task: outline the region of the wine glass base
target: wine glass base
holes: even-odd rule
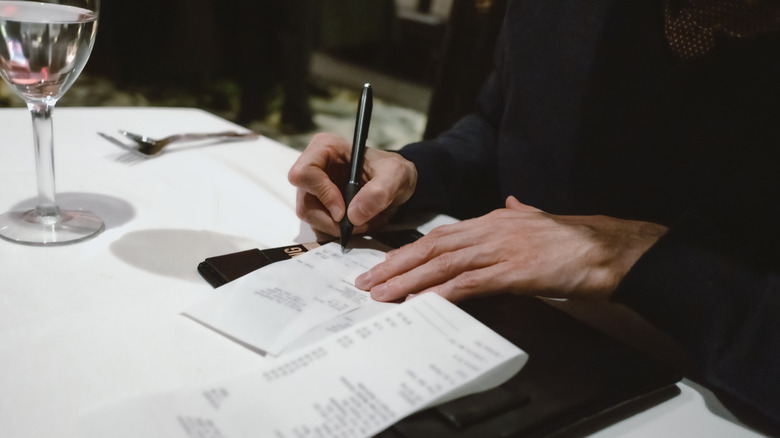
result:
[[[99,217],[87,211],[73,210],[59,210],[59,214],[52,216],[39,216],[35,210],[27,211],[13,211],[0,215],[0,238],[13,242],[23,244],[45,246],[63,245],[78,242],[92,238],[104,230],[104,223]]]

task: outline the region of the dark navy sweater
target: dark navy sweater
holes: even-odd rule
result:
[[[713,389],[750,405],[780,426],[780,107],[780,35],[771,34],[749,39],[724,39],[704,58],[684,62],[674,58],[665,41],[661,2],[608,0],[510,0],[504,28],[496,49],[496,65],[477,102],[475,111],[436,139],[406,146],[400,153],[417,165],[419,176],[417,191],[407,205],[410,210],[446,213],[461,218],[474,217],[503,206],[505,197],[512,194],[525,203],[554,214],[596,214],[661,223],[671,230],[639,260],[619,286],[613,299],[629,306],[687,347],[697,366],[700,380]]]

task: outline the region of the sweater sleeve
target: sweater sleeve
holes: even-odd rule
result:
[[[691,354],[703,384],[761,412],[780,428],[780,294],[780,235],[777,224],[780,202],[779,152],[753,160],[732,178],[725,180],[715,196],[691,207],[659,242],[640,259],[620,284],[613,298],[637,311],[653,324],[676,338]]]
[[[431,140],[410,144],[400,150],[400,154],[415,164],[419,177],[416,191],[405,207],[410,211],[444,213],[460,218],[479,216],[503,205],[496,170],[497,131],[502,114],[503,99],[497,74],[493,72],[483,87],[478,98],[475,112],[463,118],[448,131]]]
[[[780,37],[773,36],[737,44],[712,66],[710,80],[702,73],[693,78],[705,84],[700,95],[701,111],[709,111],[707,130],[717,133],[702,141],[702,161],[714,155],[718,142],[722,142],[723,165],[714,178],[693,197],[665,236],[639,260],[620,284],[613,298],[633,308],[651,322],[677,339],[690,353],[703,384],[762,413],[780,427],[780,263],[780,123],[780,88],[776,84],[780,61],[765,54],[776,53]]]

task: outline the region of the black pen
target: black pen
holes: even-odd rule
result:
[[[372,111],[372,92],[370,83],[366,83],[363,87],[362,94],[358,106],[350,163],[350,171],[349,180],[343,191],[343,196],[345,204],[345,211],[344,216],[340,223],[340,240],[342,252],[345,252],[353,230],[353,225],[349,220],[347,216],[347,211],[351,201],[360,188],[365,153],[366,143]]]

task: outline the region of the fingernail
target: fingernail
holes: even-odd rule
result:
[[[376,300],[381,300],[384,296],[386,293],[387,287],[386,283],[381,283],[383,284],[378,285],[371,289],[371,297]]]
[[[338,222],[342,220],[345,214],[342,210],[341,208],[335,207],[330,212],[334,221]]]
[[[356,287],[363,290],[367,290],[371,280],[371,272],[370,270],[358,276],[355,281],[355,287]]]

